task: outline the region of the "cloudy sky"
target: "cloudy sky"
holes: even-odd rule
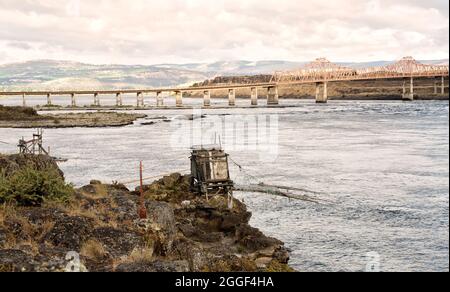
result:
[[[320,57],[327,57],[334,61],[352,61],[393,60],[408,55],[421,59],[436,59],[449,58],[449,0],[242,0],[0,0],[0,64],[37,59],[71,60],[97,64],[101,63],[142,64],[204,62],[232,60],[280,60],[305,61]]]

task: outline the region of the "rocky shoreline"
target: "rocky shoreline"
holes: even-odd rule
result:
[[[74,255],[80,259],[78,267],[81,271],[100,272],[231,272],[235,271],[264,272],[279,272],[294,271],[288,266],[289,253],[281,241],[266,236],[258,230],[249,225],[251,214],[243,203],[234,198],[231,210],[226,197],[214,196],[208,199],[189,192],[190,177],[177,174],[173,174],[144,187],[145,193],[145,204],[148,214],[148,219],[143,220],[138,217],[139,193],[128,189],[123,185],[115,184],[103,184],[98,181],[93,181],[88,185],[74,191],[73,199],[67,204],[47,202],[37,207],[26,207],[7,203],[0,206],[0,271],[55,272],[66,271],[73,263],[66,260]],[[8,161],[22,161],[16,158],[9,160],[7,156],[3,156],[0,170],[10,167]]]

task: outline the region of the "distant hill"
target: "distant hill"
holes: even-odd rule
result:
[[[256,62],[246,61],[238,61],[207,63],[175,64],[139,65],[96,65],[67,61],[39,60],[27,62],[0,65],[0,90],[59,90],[82,89],[121,89],[161,87],[167,86],[190,85],[220,76],[268,75],[278,70],[288,70],[298,68],[305,64],[304,62],[272,61],[260,61]],[[355,63],[340,63],[340,64],[357,68],[364,67],[386,65],[393,61],[377,61],[379,62]],[[449,64],[448,59],[444,60],[421,61],[428,64]]]
[[[190,84],[197,81],[202,81],[213,76],[205,72],[195,71],[187,69],[151,66],[104,65],[93,65],[73,62],[40,60],[21,63],[6,64],[0,66],[0,89],[5,90],[12,90],[17,88],[35,90],[43,89],[47,90],[56,89],[107,89],[120,88],[124,89],[140,87],[149,87],[172,86],[183,84]]]

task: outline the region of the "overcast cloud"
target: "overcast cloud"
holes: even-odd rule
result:
[[[71,60],[92,63],[150,64],[163,63],[207,62],[223,60],[280,60],[305,61],[324,56],[334,61],[394,60],[409,55],[422,59],[436,59],[449,58],[449,0],[279,0],[78,0],[0,0],[0,63],[6,63],[36,59],[48,59]]]

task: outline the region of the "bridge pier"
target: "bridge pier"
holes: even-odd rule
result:
[[[316,92],[315,96],[316,102],[317,103],[327,103],[328,101],[328,83],[326,82],[318,82],[315,84]]]
[[[73,93],[71,93],[71,107],[74,108],[76,107],[76,103],[75,94]]]
[[[22,106],[25,107],[26,107],[26,96],[24,93],[22,96]]]
[[[183,105],[183,92],[181,91],[177,91],[175,92],[176,100],[176,106],[178,107],[182,107]]]
[[[211,95],[210,91],[206,90],[208,91],[204,91],[204,107],[210,107],[211,105]]]
[[[51,106],[52,104],[52,100],[51,95],[49,92],[47,95],[47,106]]]
[[[414,101],[414,78],[412,77],[410,78],[409,91],[408,93],[407,88],[407,81],[408,79],[404,79],[403,86],[403,92],[402,99],[405,101]]]
[[[437,95],[438,93],[438,85],[440,84],[438,84],[440,80],[438,78],[434,78],[434,94]]]
[[[277,105],[279,104],[279,100],[278,87],[276,86],[272,86],[274,87],[268,87],[268,91],[267,102],[268,105]]]
[[[443,75],[441,78],[441,94],[444,95],[445,95],[445,78]]]
[[[137,107],[144,107],[144,97],[142,92],[138,92],[137,95]]]
[[[251,87],[251,105],[253,106],[257,106],[258,104],[258,89],[257,87],[253,87],[252,89]]]
[[[122,94],[120,93],[116,93],[116,106],[123,106]]]
[[[94,105],[95,107],[100,106],[100,102],[99,95],[98,93],[94,93]]]
[[[164,105],[164,100],[163,93],[161,92],[157,92],[156,95],[157,107],[163,107]]]
[[[236,93],[235,89],[229,89],[229,106],[235,106],[236,104]]]

